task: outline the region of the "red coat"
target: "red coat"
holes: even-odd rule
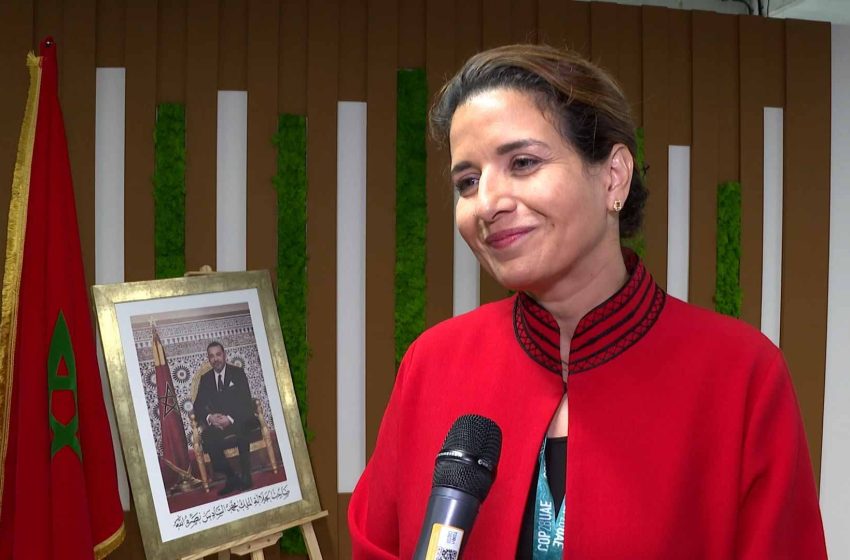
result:
[[[582,319],[571,343],[568,384],[570,417],[567,458],[565,558],[583,560],[627,559],[826,559],[823,531],[809,454],[794,390],[781,352],[756,330],[743,323],[681,302],[661,291],[640,263],[631,262],[632,277],[625,287]],[[380,429],[376,449],[351,498],[349,525],[355,559],[410,558],[416,545],[431,488],[434,459],[452,422],[461,414],[476,413],[492,418],[503,430],[503,446],[496,479],[466,544],[466,559],[513,559],[541,440],[563,394],[557,326],[549,313],[522,293],[442,323],[424,333],[407,351]]]

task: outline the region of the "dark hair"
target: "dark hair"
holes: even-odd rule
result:
[[[215,347],[213,346],[218,346],[222,351],[224,353],[226,352],[224,347],[221,342],[215,341],[213,341],[208,344],[207,349],[207,353],[209,353],[210,348]]]
[[[430,112],[431,133],[435,140],[447,144],[452,119],[456,109],[474,94],[493,89],[505,88],[531,93],[543,112],[553,119],[563,139],[574,148],[586,164],[597,164],[609,156],[614,145],[620,143],[628,147],[637,165],[636,132],[629,105],[621,89],[609,74],[573,51],[556,49],[548,46],[519,44],[499,47],[476,54],[467,61],[462,68],[438,93]],[[619,215],[620,238],[632,237],[640,230],[647,191],[641,177],[641,170],[634,168],[632,176],[629,195]]]

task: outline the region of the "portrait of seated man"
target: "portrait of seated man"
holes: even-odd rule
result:
[[[201,429],[204,449],[209,455],[214,470],[227,476],[225,485],[218,493],[223,495],[252,487],[251,472],[250,433],[258,427],[258,421],[254,413],[254,403],[244,369],[227,362],[226,350],[220,342],[214,341],[207,346],[207,356],[212,369],[203,374],[199,382],[197,394],[193,404],[195,416]],[[240,477],[235,473],[224,454],[226,446],[225,438],[235,436],[239,453]]]

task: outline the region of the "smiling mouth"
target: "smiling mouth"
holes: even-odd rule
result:
[[[521,228],[512,228],[504,230],[488,235],[485,239],[485,243],[489,246],[496,249],[503,249],[512,245],[521,239],[534,228],[523,227]]]

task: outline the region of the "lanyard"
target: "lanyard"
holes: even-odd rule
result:
[[[563,557],[564,541],[564,523],[565,497],[555,518],[554,503],[550,488],[546,469],[545,452],[547,438],[545,437],[541,447],[539,461],[539,472],[537,484],[534,520],[533,560],[559,560]]]

